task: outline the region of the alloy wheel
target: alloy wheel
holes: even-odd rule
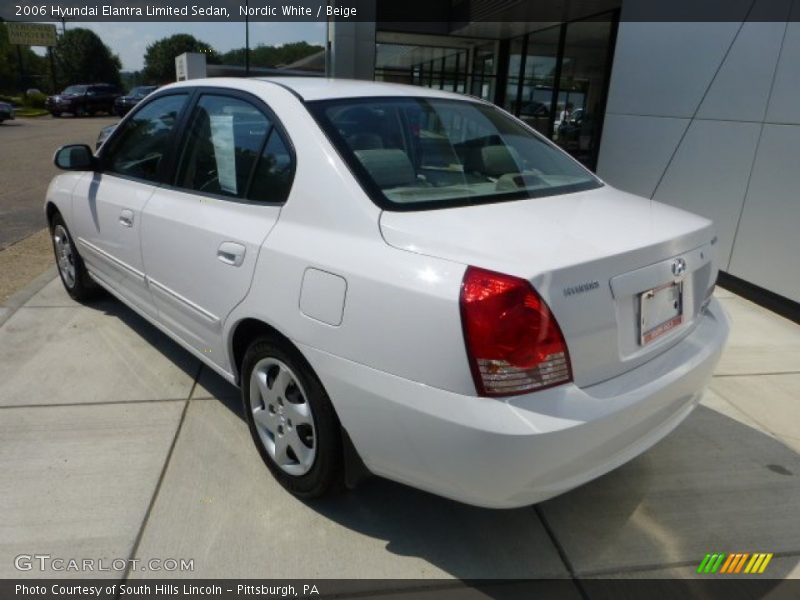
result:
[[[254,366],[250,379],[250,408],[259,438],[270,457],[281,470],[293,476],[302,476],[312,468],[316,455],[316,432],[312,409],[305,391],[294,372],[284,363],[276,358],[269,357],[261,360]]]
[[[75,286],[76,278],[75,254],[69,237],[65,229],[62,225],[57,225],[54,230],[53,235],[53,239],[56,257],[59,271],[67,287],[71,288]]]

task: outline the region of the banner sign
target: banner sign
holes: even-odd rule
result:
[[[56,46],[56,24],[15,23],[10,21],[6,26],[8,30],[9,40],[10,44],[16,45],[33,46]]]

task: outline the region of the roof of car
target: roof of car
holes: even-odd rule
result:
[[[244,78],[215,78],[200,80],[190,80],[182,82],[177,85],[219,85],[236,88],[238,82],[259,81],[284,87],[305,101],[360,97],[410,96],[419,97],[431,97],[464,99],[464,95],[417,86],[361,80],[327,78],[319,77],[305,77],[277,77]]]

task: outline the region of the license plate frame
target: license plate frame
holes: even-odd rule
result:
[[[683,281],[673,281],[639,293],[639,346],[647,346],[656,340],[682,324],[684,319],[683,302]]]

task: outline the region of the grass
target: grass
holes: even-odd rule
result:
[[[15,116],[18,117],[30,118],[33,117],[40,117],[45,116],[49,114],[47,110],[43,109],[35,108],[20,107],[15,109]]]

